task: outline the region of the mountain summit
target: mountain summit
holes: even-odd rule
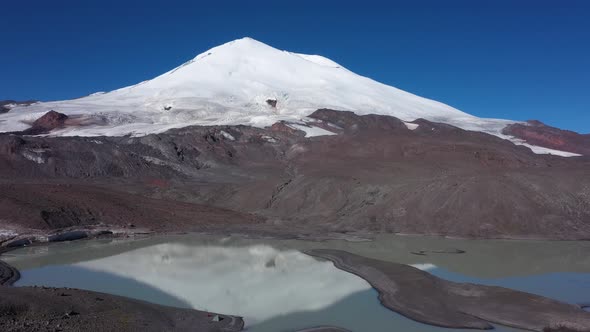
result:
[[[282,51],[250,38],[242,38],[210,49],[178,67],[151,80],[106,93],[98,93],[74,100],[39,103],[5,115],[0,126],[1,131],[24,130],[27,123],[52,110],[70,115],[86,116],[85,122],[96,125],[61,130],[60,135],[104,135],[145,134],[188,125],[239,124],[258,126],[268,126],[279,120],[299,120],[319,108],[328,108],[353,111],[359,114],[375,113],[395,116],[407,121],[423,118],[449,123],[470,129],[481,129],[481,120],[444,104],[423,98],[353,73],[332,60],[316,55],[308,55]],[[275,108],[268,104],[268,100],[276,101]]]
[[[106,93],[95,93],[86,97],[72,100],[36,103],[28,106],[14,105],[10,112],[0,115],[0,132],[24,131],[36,120],[51,110],[65,114],[69,117],[68,126],[52,131],[53,136],[117,136],[128,135],[139,136],[191,125],[248,125],[256,127],[267,127],[281,120],[304,124],[307,116],[317,109],[326,108],[345,111],[352,111],[359,115],[374,114],[394,116],[404,121],[413,121],[420,118],[449,124],[468,130],[480,131],[509,139],[518,144],[525,143],[501,132],[507,125],[518,123],[514,121],[478,118],[436,101],[429,100],[356,74],[330,59],[317,55],[308,55],[279,50],[251,38],[243,38],[220,45],[200,54],[182,65],[153,79]],[[536,153],[562,153],[529,145]]]

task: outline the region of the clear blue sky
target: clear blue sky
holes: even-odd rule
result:
[[[59,0],[11,1],[2,1],[0,40],[0,99],[27,99],[54,100],[74,98],[98,91],[108,91],[154,77],[212,47],[234,39],[249,36],[281,49],[327,56],[355,72],[419,95],[438,100],[478,116],[524,120],[534,118],[553,125],[586,133],[590,132],[590,1],[542,0],[405,1],[401,2],[341,1],[214,1],[63,1]]]

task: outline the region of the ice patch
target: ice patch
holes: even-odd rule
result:
[[[229,140],[234,141],[235,141],[235,137],[230,134],[224,131],[222,131],[220,132],[223,137]]]
[[[268,142],[273,143],[277,143],[278,141],[274,137],[263,135],[264,136],[260,137]]]
[[[293,129],[300,130],[304,132],[305,132],[305,137],[315,137],[320,136],[335,135],[337,134],[318,127],[305,125],[292,123],[288,123],[287,126]]]
[[[437,266],[433,264],[429,263],[420,263],[418,264],[411,264],[411,266],[421,270],[423,271],[427,271],[432,270],[437,268]]]
[[[420,125],[408,122],[404,122],[404,123],[408,129],[414,131],[412,130],[416,130],[419,126]]]
[[[21,153],[23,157],[29,160],[39,164],[44,164],[46,161],[40,153],[39,155],[39,152],[31,150],[26,150]]]
[[[583,155],[579,154],[563,151],[537,146],[526,143],[515,142],[515,144],[525,146],[531,149],[534,153],[539,154],[549,154],[564,157],[578,157]]]
[[[533,153],[538,154],[549,154],[562,157],[578,157],[583,155],[570,152],[552,149],[533,145],[527,143],[523,140],[515,137],[501,134],[502,135],[496,135],[501,138],[506,139],[512,142],[516,145],[520,145],[525,146],[532,150]]]
[[[19,234],[14,231],[10,230],[4,230],[0,229],[0,237],[10,237],[18,235]]]
[[[330,127],[340,130],[342,130],[342,128],[341,127],[337,125],[332,123],[326,122],[326,124]]]

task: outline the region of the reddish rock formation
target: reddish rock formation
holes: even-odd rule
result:
[[[586,155],[590,155],[590,134],[582,134],[549,126],[537,120],[530,120],[525,124],[516,123],[509,125],[503,129],[503,133],[523,140],[530,144],[543,147],[564,151]]]
[[[42,129],[51,130],[59,127],[64,125],[68,117],[67,115],[52,110],[48,112],[33,123],[33,127]]]
[[[55,129],[64,127],[68,118],[68,116],[62,113],[57,112],[52,110],[48,112],[38,119],[34,121],[31,127],[22,133],[26,135],[32,135],[45,134]]]

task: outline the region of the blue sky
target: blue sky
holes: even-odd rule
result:
[[[538,119],[549,124],[586,133],[590,133],[590,1],[497,0],[489,1],[424,0],[396,2],[352,1],[348,4],[343,1],[129,1],[22,1],[3,1],[0,35],[0,99],[27,99],[54,100],[74,98],[98,91],[108,91],[154,77],[212,47],[234,39],[249,36],[281,49],[327,56],[353,71],[407,91],[443,102],[478,116],[520,120]]]

